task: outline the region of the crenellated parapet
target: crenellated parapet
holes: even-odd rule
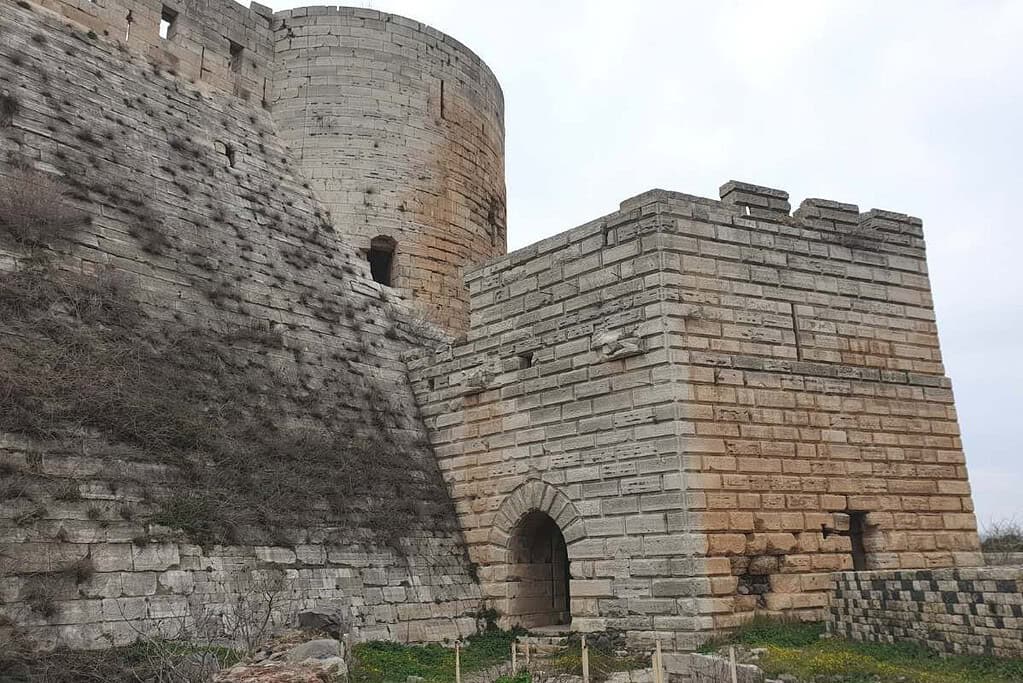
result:
[[[904,214],[878,209],[861,212],[856,204],[817,198],[806,198],[791,215],[795,224],[833,235],[835,239],[851,248],[922,256],[924,248],[922,221],[918,218]],[[741,214],[751,218],[786,222],[790,215],[789,195],[786,191],[731,180],[720,187],[721,204],[739,208]]]

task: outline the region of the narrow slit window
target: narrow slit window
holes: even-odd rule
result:
[[[866,558],[866,550],[864,539],[866,524],[866,512],[849,512],[849,535],[851,543],[851,550],[853,562],[853,567],[855,571],[865,571],[867,567]]]
[[[396,242],[393,238],[385,236],[379,236],[372,239],[367,255],[373,280],[385,286],[392,286],[393,264]]]
[[[175,10],[164,6],[162,10],[159,31],[160,38],[164,40],[172,40],[174,36],[178,14]]]
[[[230,67],[232,72],[239,73],[242,71],[244,55],[244,50],[243,46],[230,40]]]
[[[441,79],[440,84],[440,90],[439,107],[440,117],[442,120],[445,119],[445,81]]]
[[[534,366],[535,359],[535,355],[533,351],[529,351],[518,354],[518,365],[519,369],[526,369]]]

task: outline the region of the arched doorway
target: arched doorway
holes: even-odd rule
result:
[[[514,528],[509,545],[508,584],[509,588],[507,617],[511,623],[528,628],[571,623],[569,584],[569,562],[566,542],[562,531],[550,516],[538,510],[533,510],[525,515]]]

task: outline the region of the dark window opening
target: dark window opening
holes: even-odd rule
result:
[[[500,236],[500,229],[504,221],[504,215],[502,204],[497,197],[491,197],[487,218],[489,229],[490,240],[492,246],[497,246]]]
[[[225,156],[227,157],[230,167],[234,168],[236,163],[236,151],[234,147],[230,143],[225,143]]]
[[[436,378],[430,377],[432,378],[428,378],[428,387],[430,391],[434,391],[436,388]]]
[[[866,512],[849,512],[849,535],[851,543],[851,549],[853,561],[853,567],[855,571],[863,571],[867,569],[866,554],[864,539],[866,524]]]
[[[242,71],[244,55],[244,48],[233,41],[229,41],[230,45],[230,68],[232,72],[239,73]]]
[[[172,40],[174,36],[176,27],[176,22],[178,15],[177,11],[165,6],[162,9],[159,32],[161,39],[168,40]]]
[[[535,356],[533,351],[522,352],[517,356],[519,369],[526,369],[533,366]]]
[[[392,286],[393,259],[396,245],[396,241],[392,238],[385,236],[379,236],[372,239],[370,248],[367,254],[373,280],[383,285]]]
[[[445,120],[445,83],[442,79],[440,82],[440,97],[439,104],[440,118]]]

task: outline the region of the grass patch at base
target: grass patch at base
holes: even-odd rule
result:
[[[437,644],[421,645],[404,645],[399,643],[383,641],[374,641],[357,645],[353,648],[354,662],[349,676],[352,683],[379,683],[404,682],[408,676],[419,676],[429,683],[446,683],[455,679],[455,649]],[[510,659],[511,643],[525,631],[506,631],[492,629],[468,638],[461,650],[461,667],[463,675],[485,669]]]
[[[1023,680],[1023,659],[1005,659],[988,656],[961,656],[943,657],[915,643],[884,644],[855,642],[837,638],[819,639],[824,630],[823,624],[790,623],[766,619],[756,619],[727,638],[707,645],[701,651],[712,651],[728,643],[766,650],[757,663],[770,678],[786,674],[794,676],[801,682],[827,681],[831,683],[1015,683]]]

